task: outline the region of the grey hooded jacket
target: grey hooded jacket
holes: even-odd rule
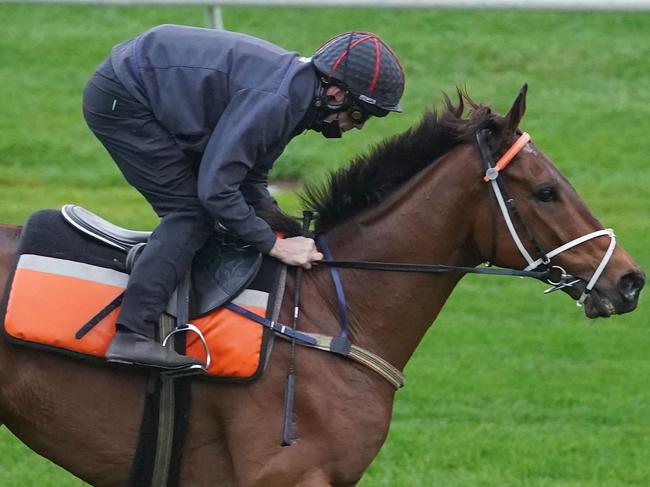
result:
[[[267,173],[287,144],[300,130],[300,123],[312,103],[317,85],[316,71],[310,61],[267,42],[243,34],[175,25],[161,25],[113,48],[110,58],[114,72],[126,89],[141,103],[149,108],[161,125],[168,130],[182,150],[202,153],[198,177],[198,195],[202,203],[216,220],[264,253],[268,253],[276,239],[268,224],[256,216],[253,207],[271,198],[267,188]]]

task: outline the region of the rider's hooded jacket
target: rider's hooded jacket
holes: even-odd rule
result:
[[[271,199],[267,187],[267,173],[291,138],[305,129],[301,123],[313,101],[318,82],[315,69],[309,60],[262,40],[238,33],[164,24],[116,46],[110,56],[113,71],[128,92],[151,111],[160,124],[168,130],[183,151],[202,153],[198,176],[198,195],[202,203],[217,221],[264,253],[268,253],[276,238],[267,223],[256,217],[252,206]]]

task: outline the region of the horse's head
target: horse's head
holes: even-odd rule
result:
[[[629,312],[636,308],[640,292],[645,282],[645,274],[617,243],[614,233],[605,229],[589,210],[568,181],[545,154],[517,129],[525,111],[526,86],[524,85],[507,116],[497,119],[489,129],[478,131],[477,139],[486,174],[484,185],[492,200],[491,205],[484,205],[477,221],[474,234],[481,257],[504,267],[535,269],[551,269],[549,280],[554,285],[553,290],[561,289],[583,305],[588,318]],[[508,152],[515,153],[513,160],[498,171],[488,168]],[[498,161],[495,166],[503,165],[504,161]]]

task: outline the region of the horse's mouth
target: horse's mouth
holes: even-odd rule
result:
[[[586,317],[592,319],[600,317],[607,318],[614,314],[618,313],[614,304],[597,289],[594,289],[587,297],[584,303],[584,311]]]
[[[626,313],[634,310],[637,306],[638,294],[632,299],[622,299],[618,292],[600,289],[597,285],[588,295],[583,304],[585,316],[590,319],[599,318],[607,318],[613,315]],[[581,278],[573,287],[565,288],[566,293],[570,295],[574,300],[578,301],[585,289],[587,281]]]

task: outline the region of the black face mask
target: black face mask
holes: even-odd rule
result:
[[[334,138],[342,138],[342,131],[340,127],[338,116],[337,118],[331,121],[327,121],[321,120],[313,123],[311,128],[321,133],[324,137],[329,139]],[[364,123],[373,115],[362,110],[355,104],[339,108],[340,112],[329,112],[332,113],[339,113],[346,112],[351,120],[355,123]]]
[[[338,116],[335,120],[329,121],[320,120],[312,125],[312,129],[316,131],[321,133],[324,137],[329,139],[342,137],[342,132],[339,123]]]

